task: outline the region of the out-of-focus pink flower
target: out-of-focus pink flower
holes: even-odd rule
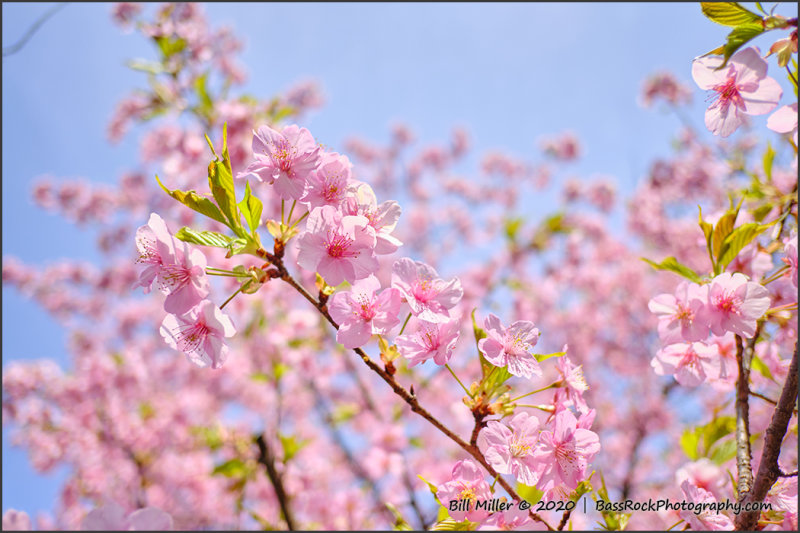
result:
[[[562,388],[557,389],[557,394],[564,390],[568,399],[580,413],[587,413],[589,409],[588,405],[583,397],[583,393],[589,389],[584,377],[582,369],[582,365],[575,366],[567,355],[557,358],[556,367],[563,383]],[[568,347],[565,345],[562,351],[566,352]]]
[[[255,160],[237,177],[241,178],[251,174],[261,181],[274,185],[277,193],[283,200],[299,200],[304,194],[307,180],[311,172],[316,169],[320,159],[320,147],[316,145],[310,132],[305,128],[300,128],[296,125],[288,125],[280,133],[266,126],[262,126],[254,133],[252,149]]]
[[[743,274],[725,272],[712,279],[708,291],[708,303],[703,312],[705,319],[710,326],[712,333],[721,336],[729,331],[747,338],[754,336],[758,319],[766,312],[770,305],[770,299],[768,290],[758,283],[751,281]]]
[[[168,314],[165,318],[160,329],[161,335],[169,346],[184,353],[191,362],[201,367],[210,366],[215,369],[220,368],[227,359],[228,348],[223,339],[231,337],[235,334],[236,330],[230,318],[209,300],[204,300],[184,316]]]
[[[765,501],[773,504],[774,510],[785,512],[783,526],[789,526],[789,530],[797,530],[798,504],[798,479],[796,475],[791,477],[780,477],[770,489],[766,496]]]
[[[132,2],[117,2],[112,8],[112,17],[113,21],[126,29],[129,28],[134,18],[142,11],[142,6],[140,3]]]
[[[720,374],[720,355],[716,344],[708,346],[700,342],[692,343],[678,343],[669,345],[659,350],[651,361],[651,365],[658,375],[668,375],[673,374],[678,383],[685,386],[695,387],[710,379],[717,379]]]
[[[642,96],[642,105],[645,107],[650,107],[656,99],[662,99],[673,105],[680,105],[689,101],[692,94],[687,87],[679,82],[671,72],[661,72],[648,77],[644,84]]]
[[[323,206],[312,211],[307,220],[306,231],[298,239],[299,252],[297,258],[298,265],[311,272],[318,272],[328,284],[335,286],[345,281],[352,282],[364,278],[377,271],[379,264],[374,253],[376,241],[375,232],[369,225],[367,218],[363,216],[344,216],[333,206]]]
[[[496,315],[490,314],[485,318],[484,326],[488,337],[479,340],[478,347],[488,361],[498,367],[506,367],[512,375],[529,378],[533,375],[541,376],[542,372],[538,363],[530,351],[538,343],[539,332],[531,321],[518,321],[505,328]]]
[[[500,474],[512,474],[518,482],[531,486],[536,486],[538,479],[537,469],[539,464],[533,459],[533,451],[537,443],[539,428],[539,419],[525,412],[519,412],[513,416],[509,422],[510,428],[498,421],[489,421],[479,435],[478,444],[489,464]]]
[[[450,320],[449,309],[453,308],[460,300],[463,295],[463,291],[459,278],[454,278],[446,282],[438,277],[437,271],[425,263],[414,261],[408,258],[401,258],[394,263],[392,269],[392,286],[398,289],[409,305],[413,314],[421,320],[432,322],[444,322]]]
[[[509,531],[516,530],[527,523],[531,520],[528,510],[519,508],[519,502],[515,501],[512,506],[504,511],[494,512],[484,520],[483,525],[491,527],[481,527],[480,530],[496,528],[498,530],[504,530]]]
[[[727,474],[724,469],[717,465],[707,458],[700,458],[699,460],[689,463],[678,469],[675,475],[677,484],[682,484],[686,479],[693,485],[697,487],[708,491],[718,499],[722,498],[729,483],[729,479]]]
[[[354,193],[345,200],[342,209],[345,214],[354,215],[363,215],[369,220],[369,224],[376,232],[376,242],[375,253],[381,255],[394,253],[403,243],[392,234],[396,226],[402,211],[400,205],[394,200],[385,201],[378,205],[375,193],[367,183],[360,183],[356,188]]]
[[[679,514],[681,518],[687,521],[693,530],[732,530],[734,525],[729,517],[715,510],[707,509],[701,509],[699,513],[694,510],[681,510]],[[687,501],[695,504],[712,503],[717,503],[716,498],[709,492],[694,485],[687,479],[681,483],[681,489]]]
[[[552,431],[546,429],[540,433],[538,444],[534,452],[534,459],[540,463],[540,476],[537,487],[545,493],[545,498],[563,489],[573,491],[581,480],[585,479],[589,462],[600,449],[599,435],[590,430],[578,427],[578,422],[574,415],[568,410],[564,409],[556,414]]]
[[[564,161],[571,161],[576,159],[580,156],[581,148],[577,137],[571,132],[565,132],[557,137],[541,139],[540,146],[545,153],[557,159]]]
[[[353,188],[351,174],[352,165],[347,157],[334,152],[322,154],[319,167],[309,175],[307,189],[300,201],[308,204],[310,210],[320,206],[328,205],[338,208]]]
[[[26,512],[20,511],[13,509],[9,509],[3,514],[2,523],[2,529],[5,531],[30,531],[32,528],[30,518]]]
[[[354,283],[349,291],[335,293],[330,299],[328,305],[329,311],[333,319],[339,323],[339,328],[337,334],[337,341],[349,349],[360,347],[367,343],[373,333],[384,334],[400,322],[397,315],[401,306],[401,297],[398,291],[392,288],[384,289],[379,295],[380,283],[373,275]]]
[[[791,235],[784,240],[784,251],[785,257],[781,259],[790,267],[787,274],[791,279],[796,288],[798,285],[798,237],[797,230],[793,229]]]
[[[708,293],[708,287],[684,281],[676,287],[675,294],[661,294],[651,299],[648,305],[649,310],[659,316],[658,331],[661,342],[666,345],[686,341],[690,342],[703,340],[708,337],[709,329],[708,324],[704,322],[703,311],[707,301]]]
[[[82,523],[82,530],[105,531],[156,531],[173,529],[173,521],[171,516],[162,510],[154,507],[146,507],[135,511],[127,515],[122,507],[114,503],[111,503],[88,512]]]
[[[476,508],[476,502],[481,501],[487,501],[492,499],[491,490],[482,473],[479,466],[473,461],[468,459],[457,462],[452,471],[452,476],[450,481],[438,486],[437,497],[442,504],[449,508],[451,501],[457,501],[468,500],[468,511],[456,510],[449,511],[450,516],[457,521],[469,520],[479,522],[486,518],[489,513],[485,510]]]
[[[796,102],[789,105],[785,105],[777,109],[767,120],[767,127],[775,132],[784,134],[789,133],[793,133],[793,141],[797,146],[798,134],[798,105]]]
[[[460,328],[458,319],[452,319],[446,322],[435,323],[419,320],[417,331],[398,336],[395,340],[399,353],[409,360],[409,368],[432,358],[437,365],[445,365],[452,356],[455,346],[460,334]]]
[[[701,89],[715,91],[717,95],[715,100],[707,110],[705,116],[705,124],[712,133],[726,138],[744,122],[743,115],[761,115],[769,112],[777,106],[782,94],[781,86],[772,78],[767,76],[767,63],[761,58],[759,50],[752,46],[736,52],[729,60],[725,68],[716,70],[722,63],[722,57],[704,57],[696,59],[692,66],[692,76]]]

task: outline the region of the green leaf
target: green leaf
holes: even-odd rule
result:
[[[679,440],[679,444],[690,460],[694,461],[699,458],[699,452],[698,447],[701,435],[702,435],[702,428],[686,429]]]
[[[165,71],[162,64],[158,62],[145,60],[146,59],[133,59],[127,61],[125,65],[132,69],[145,72],[152,74],[157,75]]]
[[[223,248],[228,248],[232,240],[230,237],[213,231],[197,231],[187,227],[182,227],[174,236],[180,240],[193,244]]]
[[[709,252],[711,255],[711,242],[713,231],[713,225],[709,223],[704,221],[702,214],[702,208],[698,205],[699,212],[698,217],[698,222],[704,234]]]
[[[175,54],[179,53],[185,49],[188,43],[183,38],[167,36],[159,36],[154,39],[160,50],[165,58],[168,58]]]
[[[301,450],[310,443],[310,440],[304,439],[299,441],[295,436],[285,435],[279,433],[278,436],[283,448],[283,462],[286,463],[290,461]]]
[[[212,475],[220,475],[231,478],[236,477],[245,477],[248,472],[248,468],[241,459],[235,458],[216,466],[212,472]]]
[[[215,160],[210,163],[208,169],[208,179],[210,188],[218,206],[229,222],[226,224],[237,233],[240,237],[244,237],[244,233],[242,229],[236,202],[233,177],[227,149],[227,133],[226,124],[223,127],[223,160],[219,159],[211,144],[210,139],[206,135],[206,140],[212,148],[212,152],[215,156]]]
[[[529,486],[518,482],[515,488],[520,497],[522,498],[532,505],[534,505],[541,500],[544,492],[533,486]]]
[[[404,530],[409,531],[414,530],[394,505],[388,502],[383,502],[395,519],[395,523],[393,525],[393,530]]]
[[[712,21],[725,26],[738,26],[741,24],[760,22],[761,18],[759,15],[748,10],[736,2],[701,2],[701,8],[704,15]]]
[[[688,267],[682,264],[674,257],[671,256],[666,258],[660,263],[656,263],[643,257],[641,259],[649,264],[658,270],[665,270],[673,272],[682,276],[696,283],[700,283],[703,281],[698,274]]]
[[[724,60],[720,66],[715,70],[720,70],[726,66],[729,59],[735,52],[745,44],[765,31],[761,23],[751,23],[749,24],[743,24],[735,28],[728,34],[726,43],[723,48],[723,54]]]
[[[769,368],[760,357],[754,354],[751,361],[751,369],[756,371],[763,376],[771,381],[776,382]]]
[[[510,242],[515,242],[518,233],[524,222],[524,218],[520,217],[513,217],[507,218],[504,222],[504,229],[506,237]]]
[[[564,356],[567,352],[553,352],[555,353],[543,354],[533,354],[533,355],[536,359],[538,362],[542,362],[550,358],[555,357],[560,357]]]
[[[732,434],[736,428],[736,422],[735,417],[729,416],[722,416],[714,419],[708,424],[702,428],[703,432],[703,445],[706,452],[710,450],[713,444],[723,437]]]
[[[724,239],[732,232],[738,215],[738,210],[734,211],[728,211],[720,218],[714,228],[712,236],[712,253],[719,263],[720,252]]]
[[[252,194],[249,184],[249,180],[246,183],[244,198],[238,205],[252,233],[255,233],[260,225],[261,216],[263,208],[263,205],[260,199]]]
[[[735,229],[731,234],[727,236],[723,242],[720,250],[718,262],[723,270],[730,262],[734,260],[740,251],[751,242],[760,234],[768,228],[771,224],[764,225],[756,223],[747,223]]]
[[[776,154],[775,150],[772,148],[770,143],[768,142],[766,151],[763,156],[763,166],[764,174],[770,182],[772,178],[772,170],[774,158]]]
[[[213,108],[213,102],[208,93],[207,87],[208,71],[195,79],[194,86],[195,92],[200,103],[200,110],[204,115],[208,115]]]
[[[209,199],[199,195],[194,190],[186,192],[176,189],[171,191],[161,183],[156,174],[156,180],[164,191],[172,197],[184,205],[212,219],[227,225],[229,225],[219,208]]]
[[[447,518],[432,526],[430,530],[439,531],[462,531],[475,530],[479,524],[466,520],[458,522],[451,518]]]
[[[710,459],[718,465],[720,465],[728,461],[736,456],[737,447],[735,439],[728,439],[715,446],[710,455]]]

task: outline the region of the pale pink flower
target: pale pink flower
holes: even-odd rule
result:
[[[710,492],[718,499],[722,498],[726,491],[730,482],[726,471],[707,458],[701,458],[698,460],[687,464],[677,470],[675,476],[677,484],[681,484],[687,479],[692,485]]]
[[[30,518],[26,512],[13,509],[9,509],[3,514],[2,523],[2,531],[30,531],[32,528]]]
[[[537,488],[545,492],[545,498],[550,494],[554,494],[561,489],[574,490],[577,486],[586,476],[586,471],[591,460],[600,450],[599,436],[593,431],[579,427],[577,418],[568,410],[564,409],[558,412],[554,419],[553,431],[545,430],[540,433],[538,443],[533,455],[536,461],[540,462],[539,472],[540,476]]]
[[[330,299],[328,305],[329,311],[333,319],[340,324],[337,334],[337,342],[349,349],[360,347],[368,342],[373,333],[378,334],[384,334],[400,322],[398,315],[401,305],[401,297],[398,291],[392,288],[385,289],[378,294],[380,283],[374,276],[370,275],[366,278],[354,283],[349,291],[341,291],[334,294]]]
[[[83,530],[106,531],[156,531],[173,529],[173,521],[171,516],[162,510],[155,507],[145,507],[126,515],[125,510],[114,502],[88,512],[81,525]]]
[[[726,138],[744,122],[743,115],[761,115],[769,112],[777,106],[782,94],[781,86],[772,78],[767,76],[767,63],[761,58],[759,50],[753,47],[749,47],[736,52],[729,60],[725,68],[716,70],[722,64],[723,58],[709,56],[696,59],[692,66],[692,76],[701,89],[715,91],[717,95],[715,100],[707,110],[705,116],[705,124],[712,133]]]
[[[449,309],[453,308],[460,300],[463,295],[463,290],[458,277],[446,282],[438,277],[437,272],[429,265],[406,258],[401,258],[394,263],[392,269],[392,286],[398,289],[409,305],[413,314],[421,320],[432,322],[442,322],[450,320]]]
[[[491,490],[480,468],[474,461],[468,459],[457,462],[453,468],[451,480],[438,486],[437,496],[439,500],[447,509],[452,501],[459,502],[463,500],[469,500],[468,511],[461,511],[453,510],[449,511],[450,516],[457,521],[469,520],[479,522],[486,518],[489,513],[482,509],[476,509],[476,502],[491,500],[492,496]]]
[[[681,510],[679,513],[680,517],[688,522],[692,530],[732,530],[734,525],[729,517],[715,510],[707,509],[703,509],[699,513],[694,510]],[[681,484],[681,489],[687,501],[695,504],[712,503],[717,503],[716,498],[709,492],[692,484],[687,478]]]
[[[790,523],[794,525],[792,529],[797,530],[798,502],[798,479],[796,475],[789,477],[780,477],[772,486],[766,496],[765,501],[773,504],[773,510],[784,511],[784,525]]]
[[[228,348],[223,339],[232,337],[236,331],[231,319],[209,300],[204,300],[188,313],[182,316],[168,314],[163,321],[160,330],[161,335],[169,346],[184,353],[191,362],[201,367],[210,366],[215,369],[221,368],[228,356]]]
[[[708,286],[703,286],[683,280],[676,288],[675,295],[669,294],[661,294],[651,299],[648,305],[650,311],[659,316],[658,331],[661,342],[666,345],[686,341],[690,342],[704,340],[709,334],[709,325],[703,321],[703,310],[707,302]]]
[[[344,213],[350,215],[364,215],[369,221],[370,226],[374,228],[377,240],[375,250],[376,254],[381,255],[394,253],[403,243],[392,234],[396,226],[402,211],[401,206],[394,200],[385,201],[378,206],[375,194],[371,187],[365,183],[359,183],[350,196],[344,200],[342,207]]]
[[[567,398],[581,414],[589,411],[588,405],[583,397],[583,393],[589,389],[588,385],[585,380],[582,369],[582,365],[575,366],[566,354],[558,358],[556,362],[556,368],[561,378],[562,383],[561,388],[557,389],[556,394],[560,395],[561,391],[565,391]],[[567,351],[567,346],[565,345],[562,351]]]
[[[506,367],[512,375],[529,378],[533,375],[541,376],[542,372],[539,365],[531,351],[538,341],[539,332],[531,321],[516,321],[507,328],[504,327],[497,316],[489,313],[484,322],[487,337],[479,340],[478,347],[488,361],[498,367]]]
[[[309,205],[309,210],[326,205],[334,206],[338,209],[353,187],[351,173],[352,165],[347,157],[334,152],[322,154],[319,167],[309,174],[306,191],[300,201]]]
[[[284,200],[298,200],[303,196],[309,175],[319,164],[320,147],[316,145],[310,132],[305,128],[300,128],[296,125],[288,125],[280,133],[266,126],[262,126],[254,133],[252,149],[255,160],[238,177],[244,177],[251,174],[261,181],[274,185],[277,193]]]
[[[796,102],[789,105],[785,105],[777,109],[767,120],[767,127],[775,132],[784,134],[789,133],[793,133],[793,138],[795,145],[797,144],[798,120],[798,105]]]
[[[538,480],[537,469],[539,465],[533,456],[533,451],[536,445],[539,432],[539,419],[525,412],[519,412],[512,417],[509,423],[510,428],[498,421],[490,420],[479,435],[478,444],[487,461],[499,474],[512,474],[518,482],[531,486],[535,486]]]
[[[743,274],[725,272],[712,279],[708,291],[708,303],[704,310],[705,319],[710,326],[712,333],[721,336],[729,331],[744,337],[752,337],[756,329],[757,321],[768,309],[770,305],[770,299],[768,290],[758,283],[751,281]]]
[[[447,322],[434,323],[425,321],[418,321],[418,326],[415,332],[398,336],[395,340],[399,353],[409,360],[409,368],[432,358],[437,365],[445,365],[452,356],[455,346],[460,334],[460,328],[458,319],[452,319]]]
[[[678,383],[684,386],[695,387],[706,381],[720,378],[720,355],[716,344],[709,346],[700,342],[693,343],[678,343],[669,345],[659,350],[651,361],[651,365],[658,375],[668,375],[673,374]]]
[[[787,276],[789,276],[796,288],[798,285],[798,237],[797,230],[793,229],[791,235],[783,240],[784,246],[784,251],[785,257],[781,259],[790,267]]]
[[[691,94],[688,88],[677,80],[671,72],[659,72],[647,78],[644,84],[642,98],[642,105],[649,108],[656,99],[662,99],[673,105],[680,105],[686,103],[690,100]]]
[[[482,523],[486,526],[492,526],[488,528],[481,526],[481,530],[494,528],[501,530],[511,531],[516,530],[527,523],[531,520],[528,509],[520,509],[518,501],[514,501],[511,508],[493,513]]]
[[[353,282],[366,277],[378,270],[379,264],[374,253],[376,239],[374,230],[370,227],[366,218],[362,216],[344,216],[333,206],[323,206],[312,211],[307,220],[306,231],[298,239],[299,250],[297,260],[299,266],[311,272],[318,272],[329,285],[336,286],[344,281]]]

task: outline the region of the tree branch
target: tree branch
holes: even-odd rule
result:
[[[267,474],[274,488],[281,510],[284,519],[287,525],[288,530],[292,531],[296,529],[292,513],[289,507],[289,499],[282,482],[282,477],[277,471],[275,467],[275,458],[265,439],[263,434],[259,434],[255,440],[259,450],[258,462],[264,466]]]
[[[778,464],[778,460],[782,442],[788,427],[798,395],[798,346],[796,342],[793,356],[778,404],[775,409],[769,426],[766,431],[763,449],[757,475],[752,489],[744,499],[744,503],[762,502],[766,496],[769,490],[782,473]],[[747,511],[739,514],[735,520],[735,527],[739,530],[755,530],[761,511]]]
[[[737,484],[738,500],[742,501],[750,490],[753,482],[753,477],[751,463],[751,456],[749,422],[749,382],[751,349],[749,354],[745,351],[741,336],[736,335],[738,375],[736,386],[736,401],[735,405],[736,417],[736,436],[737,450],[736,454],[737,464]],[[757,330],[754,339],[759,335]]]

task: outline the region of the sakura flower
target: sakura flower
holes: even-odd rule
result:
[[[717,465],[707,458],[700,458],[699,460],[689,463],[678,469],[675,475],[676,482],[680,484],[687,479],[692,485],[710,492],[718,499],[723,497],[724,493],[728,486],[729,480],[728,476],[724,469]]]
[[[333,206],[323,206],[312,211],[307,220],[306,231],[298,239],[299,250],[297,260],[299,266],[312,272],[316,271],[331,285],[338,285],[344,281],[353,282],[366,277],[378,270],[379,265],[374,253],[376,240],[374,231],[368,224],[368,220],[362,216],[344,216]]]
[[[757,321],[767,310],[770,305],[770,298],[767,289],[758,283],[750,281],[744,274],[724,272],[713,279],[708,290],[708,303],[704,310],[705,318],[710,325],[712,333],[721,336],[729,331],[744,337],[752,337],[755,332]]]
[[[515,501],[510,508],[503,511],[494,512],[484,521],[484,525],[493,527],[488,529],[496,528],[498,530],[507,530],[509,531],[516,530],[527,523],[531,520],[528,510],[519,508],[520,502]]]
[[[369,221],[370,226],[375,229],[377,241],[375,253],[381,255],[394,253],[402,245],[402,241],[392,235],[402,211],[400,206],[395,200],[386,201],[378,205],[375,193],[367,183],[361,183],[356,188],[353,194],[346,199],[342,207],[344,212],[351,215],[364,215]]]
[[[703,321],[703,312],[707,299],[708,287],[683,281],[676,288],[675,295],[667,294],[661,294],[650,300],[648,307],[651,312],[659,316],[658,330],[661,341],[666,345],[674,343],[700,341],[705,339],[708,335],[709,329],[708,324]]]
[[[137,247],[140,255],[137,261],[147,265],[134,287],[141,286],[147,294],[151,289],[153,282],[157,281],[158,289],[167,296],[164,303],[165,310],[169,313],[182,314],[188,311],[208,295],[210,287],[205,271],[206,259],[201,251],[183,242],[176,242],[162,218],[153,212],[150,217],[148,225],[139,227],[136,235]]]
[[[696,510],[681,510],[679,513],[680,517],[687,521],[692,530],[732,530],[734,525],[730,518],[723,514],[711,509],[705,508],[698,513]],[[717,503],[716,498],[709,492],[692,484],[687,478],[681,484],[681,489],[687,501],[695,504],[712,503]]]
[[[3,514],[2,521],[2,531],[30,531],[32,528],[30,518],[27,513],[13,509],[9,509]]]
[[[767,63],[761,58],[759,49],[753,47],[749,47],[735,53],[729,60],[725,68],[716,70],[722,63],[722,57],[704,57],[696,59],[692,66],[692,77],[701,89],[714,91],[717,95],[715,100],[707,110],[705,116],[705,124],[712,133],[726,138],[744,122],[743,114],[752,115],[761,115],[769,112],[776,107],[782,94],[781,86],[772,78],[767,76]]]
[[[439,278],[437,272],[427,264],[413,261],[408,258],[402,258],[393,263],[392,286],[398,289],[403,297],[408,303],[413,314],[421,320],[432,322],[444,322],[450,319],[448,310],[454,307],[460,300],[464,292],[458,278],[454,278],[447,282]]]
[[[274,185],[277,193],[284,200],[299,200],[304,194],[308,177],[319,163],[320,147],[316,145],[310,132],[305,128],[300,128],[296,125],[288,125],[280,133],[266,126],[262,126],[254,133],[252,149],[255,160],[237,177],[241,178],[252,173],[258,180]]]
[[[767,120],[767,127],[775,132],[783,134],[789,133],[793,133],[793,138],[795,145],[797,144],[798,120],[798,105],[796,102],[789,105],[785,105],[777,109]]]
[[[395,341],[399,353],[408,359],[410,368],[433,357],[435,363],[439,365],[445,365],[452,356],[455,346],[460,334],[459,320],[453,319],[447,322],[437,323],[418,321],[418,327],[416,332],[398,336]]]
[[[489,314],[486,318],[484,324],[488,336],[479,341],[478,347],[489,362],[498,367],[506,367],[512,375],[529,378],[533,375],[541,376],[542,372],[537,361],[530,351],[536,344],[540,333],[531,321],[518,321],[505,328],[495,314]]]
[[[588,405],[583,397],[583,393],[589,389],[584,377],[582,369],[582,365],[575,366],[567,355],[557,358],[556,367],[562,382],[561,388],[557,389],[556,394],[560,396],[561,390],[565,391],[567,398],[581,414],[589,411]],[[567,350],[566,344],[562,352]]]
[[[222,339],[232,337],[236,331],[231,319],[209,300],[204,300],[185,315],[179,316],[170,314],[166,316],[162,323],[160,330],[161,335],[169,346],[184,353],[191,362],[201,367],[210,366],[215,369],[221,368],[227,358],[228,348]]]
[[[309,209],[326,205],[330,205],[338,208],[346,198],[348,193],[352,188],[351,169],[352,165],[347,157],[336,153],[326,153],[321,156],[319,168],[309,174],[308,181],[308,186],[301,200],[309,205]]]
[[[476,502],[490,500],[492,496],[491,490],[484,478],[479,466],[473,461],[468,459],[457,462],[453,468],[451,480],[438,486],[437,497],[442,504],[449,509],[452,502],[460,502],[468,499],[468,510],[449,510],[450,516],[457,521],[469,520],[479,522],[488,516],[488,512],[482,509],[476,509]]]
[[[82,530],[107,531],[133,531],[137,530],[150,531],[173,530],[173,518],[167,513],[155,507],[146,507],[135,511],[127,515],[122,507],[113,502],[102,507],[90,511],[83,520]]]
[[[586,476],[586,471],[591,460],[600,449],[600,444],[598,435],[592,431],[578,426],[578,421],[569,410],[564,409],[558,412],[554,419],[553,431],[545,430],[540,433],[538,443],[533,455],[534,459],[541,463],[539,469],[540,478],[537,486],[540,490],[545,491],[545,497],[563,490],[572,491]]]
[[[791,277],[793,283],[797,288],[798,284],[798,237],[797,230],[793,229],[791,235],[783,240],[784,246],[784,251],[785,257],[781,259],[790,267],[787,275]]]
[[[335,293],[329,300],[328,307],[331,315],[339,324],[336,341],[350,349],[360,347],[367,343],[373,333],[384,334],[401,321],[397,317],[401,304],[401,298],[399,293],[396,289],[388,288],[377,294],[381,284],[374,276],[370,276],[353,284],[350,291]]]
[[[699,385],[706,381],[719,378],[720,374],[720,355],[716,344],[709,346],[699,342],[692,343],[678,343],[667,346],[658,351],[650,363],[657,375],[666,375],[673,374],[678,383],[685,386],[694,387]]]
[[[533,452],[536,445],[539,431],[539,419],[525,412],[518,412],[509,422],[510,428],[498,421],[489,421],[479,435],[478,444],[488,462],[499,474],[513,474],[517,481],[529,486],[535,486],[538,480],[537,469],[539,465],[534,459]]]

